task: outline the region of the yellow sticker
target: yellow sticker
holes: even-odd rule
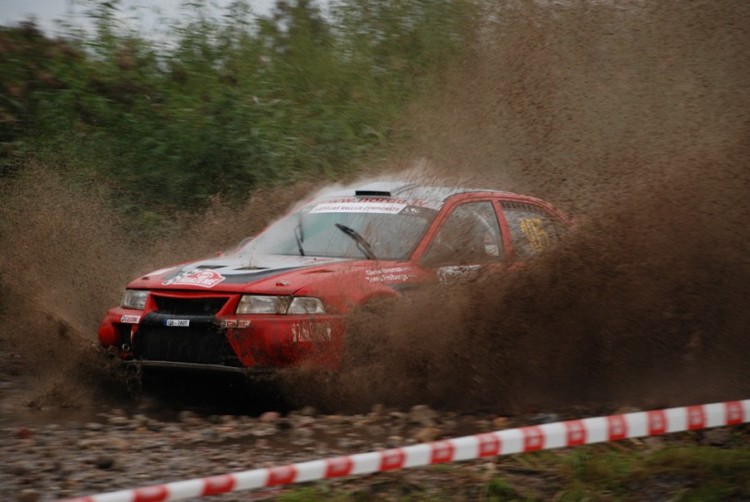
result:
[[[550,241],[548,234],[543,225],[542,219],[537,217],[538,218],[524,218],[519,221],[520,228],[527,238],[530,246],[534,251],[539,252],[549,247]]]

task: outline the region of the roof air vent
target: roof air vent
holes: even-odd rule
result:
[[[414,187],[415,185],[411,183],[397,182],[376,182],[361,187],[355,190],[355,196],[391,197],[406,190]]]

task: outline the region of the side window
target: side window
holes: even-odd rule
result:
[[[456,207],[449,215],[439,228],[423,258],[424,265],[431,266],[454,264],[476,264],[500,260],[503,255],[503,244],[496,213],[490,200],[463,204]]]
[[[567,231],[564,225],[540,207],[524,203],[510,202],[502,202],[502,207],[511,235],[515,259],[528,259],[551,247],[561,239]]]

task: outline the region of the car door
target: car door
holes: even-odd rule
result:
[[[504,241],[495,205],[491,199],[466,201],[453,207],[439,225],[420,260],[420,264],[424,267],[434,269],[440,281],[451,281],[471,279],[479,275],[484,269],[500,267],[505,255]]]

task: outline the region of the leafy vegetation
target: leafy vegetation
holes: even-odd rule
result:
[[[248,0],[236,0],[219,16],[207,0],[185,2],[181,20],[168,22],[165,35],[154,40],[128,28],[117,19],[121,1],[87,0],[88,16],[93,31],[69,24],[63,37],[50,40],[31,21],[14,27],[0,27],[0,178],[10,176],[32,157],[72,175],[112,188],[117,204],[140,219],[174,210],[204,208],[212,196],[241,201],[252,188],[303,178],[332,179],[346,175],[368,158],[405,138],[396,125],[407,104],[428,90],[441,70],[466,47],[475,8],[471,0],[402,1],[344,0],[329,3],[325,14],[313,0],[278,1],[270,16],[254,16]]]

